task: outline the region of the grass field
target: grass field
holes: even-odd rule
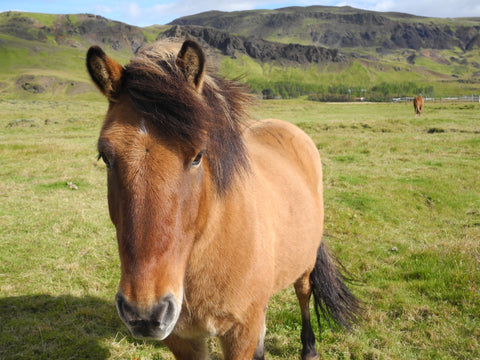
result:
[[[322,359],[472,359],[480,357],[480,104],[427,104],[422,117],[415,118],[411,104],[332,104],[294,100],[262,102],[252,111],[255,118],[276,117],[296,123],[313,137],[323,159],[325,176],[326,240],[344,264],[360,281],[350,287],[364,303],[363,320],[350,332],[323,331],[318,349]],[[130,337],[117,315],[114,300],[120,273],[114,230],[108,216],[104,165],[96,160],[96,140],[107,105],[103,102],[4,101],[0,103],[0,359],[172,359],[167,350],[156,342],[136,340]],[[300,318],[292,289],[286,289],[269,303],[266,345],[268,359],[298,359],[300,352]],[[212,359],[221,359],[218,342],[211,341]]]

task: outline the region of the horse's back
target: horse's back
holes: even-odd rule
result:
[[[265,225],[266,235],[261,241],[271,241],[275,266],[275,291],[288,285],[314,266],[316,253],[322,237],[323,221],[322,167],[320,157],[315,145],[308,135],[292,124],[278,120],[270,119],[255,123],[250,128],[245,136],[253,171],[252,184],[255,189],[256,215]]]

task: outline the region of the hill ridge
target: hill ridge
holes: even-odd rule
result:
[[[263,39],[267,40],[297,42],[306,45],[314,45],[328,47],[348,48],[369,47],[380,47],[384,49],[396,49],[405,48],[418,50],[422,48],[447,49],[458,47],[467,52],[474,47],[480,47],[480,18],[469,18],[472,20],[463,20],[430,18],[403,13],[389,12],[385,13],[345,7],[311,6],[309,7],[289,7],[266,11],[262,10],[244,11],[231,13],[225,12],[207,12],[179,18],[173,21],[168,25],[193,25],[210,27],[229,32],[233,32],[248,37],[261,33]]]
[[[480,77],[480,18],[469,18],[460,20],[428,18],[402,13],[381,13],[347,7],[329,7],[316,6],[231,12],[212,11],[177,19],[169,25],[156,25],[142,28],[91,14],[69,14],[59,15],[8,11],[0,14],[0,93],[4,98],[92,97],[95,91],[85,70],[85,53],[90,45],[99,45],[122,64],[126,63],[140,47],[155,40],[168,37],[196,39],[216,57],[221,72],[229,77],[246,74],[245,81],[257,92],[289,96],[332,91],[345,94],[370,88],[385,89],[391,84],[406,83],[419,83],[423,89],[437,88],[443,93],[452,88],[461,93],[474,93],[479,91]],[[397,89],[416,88],[411,86],[401,86]]]

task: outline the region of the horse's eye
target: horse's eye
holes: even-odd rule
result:
[[[200,152],[199,152],[193,160],[191,164],[192,167],[196,167],[200,165],[203,155],[203,151],[202,151]]]
[[[103,153],[99,153],[97,160],[98,160],[102,159],[108,169],[112,168],[111,167],[111,164],[106,155],[102,152]]]

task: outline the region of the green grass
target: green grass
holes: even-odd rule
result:
[[[468,70],[468,67],[453,63],[454,64],[440,64],[430,59],[423,57],[421,57],[415,60],[416,65],[423,66],[431,70],[439,73],[458,76],[462,76],[466,74]]]
[[[292,100],[261,102],[253,111],[254,118],[277,117],[296,123],[309,134],[317,145],[324,165],[325,203],[325,240],[360,282],[351,289],[364,301],[363,320],[350,332],[324,331],[317,347],[323,359],[472,359],[480,357],[480,176],[480,141],[479,104],[426,104],[423,117],[415,118],[411,104],[333,104]],[[39,101],[1,100],[0,109],[0,359],[173,359],[165,348],[156,342],[133,340],[116,314],[114,300],[120,273],[115,233],[108,216],[104,165],[96,161],[96,140],[107,105],[104,101]],[[300,351],[300,318],[293,290],[287,289],[273,298],[269,305],[266,345],[268,359],[298,359]],[[221,359],[218,342],[212,341],[213,359]],[[78,186],[78,191],[68,187],[70,182]]]

